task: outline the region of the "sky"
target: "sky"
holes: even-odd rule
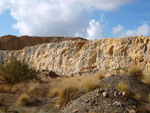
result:
[[[0,0],[0,36],[9,35],[13,35],[20,36],[24,35],[35,36],[58,36],[77,37],[81,37],[94,40],[95,39],[99,39],[107,37],[107,38],[111,37],[115,38],[116,37],[123,37],[143,35],[144,36],[150,36],[150,0]]]

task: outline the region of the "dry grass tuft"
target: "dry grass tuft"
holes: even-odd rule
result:
[[[28,104],[30,98],[34,99],[39,98],[43,98],[52,97],[50,98],[58,97],[58,99],[53,100],[61,105],[64,105],[68,103],[70,101],[81,96],[86,93],[91,91],[99,87],[100,87],[99,82],[99,80],[105,77],[104,75],[105,74],[101,72],[101,73],[93,75],[88,76],[72,77],[58,77],[54,79],[49,79],[48,81],[44,82],[39,82],[38,80],[34,79],[28,81],[24,81],[18,82],[11,84],[13,83],[8,83],[4,85],[0,85],[0,91],[4,92],[13,93],[20,95],[17,102],[18,105],[24,106]],[[24,94],[22,96],[22,92],[26,94]]]
[[[81,87],[85,87],[86,88],[86,92],[89,92],[101,86],[99,85],[98,81],[99,83],[99,78],[98,80],[96,76],[85,76],[87,77],[83,79],[80,84],[81,84]]]
[[[124,82],[120,82],[118,85],[118,91],[125,92],[129,92],[129,88],[128,87]]]
[[[58,88],[53,88],[48,95],[48,97],[53,98],[58,96],[60,89]]]
[[[105,76],[105,75],[103,71],[99,71],[98,73],[96,73],[95,77],[96,76],[98,80],[100,80],[106,77]]]
[[[27,94],[24,94],[20,95],[20,96],[17,101],[17,104],[20,106],[26,106],[30,105],[31,101],[30,103],[30,99],[28,95]]]
[[[141,67],[135,66],[131,66],[133,67],[130,67],[128,71],[130,75],[135,77],[139,79],[142,79],[143,75],[143,72]]]
[[[134,96],[134,99],[139,100],[141,99],[141,95],[138,93],[137,92]]]
[[[141,81],[148,85],[150,85],[150,74],[143,74],[143,77]]]
[[[57,103],[61,105],[62,106],[66,104],[70,101],[81,96],[86,93],[91,91],[99,87],[100,87],[99,82],[98,84],[100,77],[97,76],[99,75],[90,75],[90,76],[74,77],[61,78],[57,78],[51,81],[50,84],[50,91],[48,97],[55,98],[53,97],[58,97]]]
[[[67,86],[63,87],[59,93],[59,97],[57,103],[62,106],[65,105],[72,100],[77,98],[80,97],[83,92],[77,87],[76,86],[66,85]]]

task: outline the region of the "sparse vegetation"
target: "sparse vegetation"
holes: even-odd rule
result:
[[[95,77],[96,76],[98,80],[100,80],[104,78],[105,78],[105,76],[104,72],[100,71],[97,73],[96,73]]]
[[[53,83],[52,81],[51,86],[50,92],[48,96],[49,97],[53,98],[58,96],[58,98],[57,103],[61,105],[64,105],[68,103],[69,101],[74,99],[78,97],[99,87],[100,87],[99,83],[98,83],[100,78],[96,75],[90,75],[92,76],[80,77],[70,77],[64,78],[60,80],[59,81],[59,77],[58,79],[53,79]]]
[[[28,93],[29,92],[30,93],[34,92],[35,88],[36,87],[33,86],[29,87]]]
[[[30,68],[28,64],[23,61],[22,62],[18,60],[14,57],[13,57],[9,60],[11,61],[6,64],[1,64],[0,67],[0,75],[6,80],[11,83],[18,82],[20,81],[34,78],[35,76],[36,71],[34,69]]]
[[[141,95],[138,93],[137,92],[134,96],[134,97],[136,100],[140,100],[141,99]]]
[[[128,71],[130,75],[135,77],[139,79],[142,79],[143,75],[143,72],[141,67],[135,66],[131,66],[133,67],[130,67]]]
[[[148,85],[150,85],[150,74],[144,74],[142,79],[142,83],[143,82]]]
[[[27,94],[24,94],[20,95],[20,96],[17,101],[17,105],[22,106],[26,106],[30,105],[31,101],[30,103],[30,99],[28,95]]]
[[[48,97],[53,98],[58,96],[59,92],[60,89],[58,88],[52,88],[54,89],[50,90],[50,94],[49,92]]]
[[[84,79],[81,83],[81,87],[85,87],[86,88],[86,92],[89,92],[101,86],[99,85],[97,80],[95,79],[90,78],[92,77],[88,77]]]
[[[112,69],[118,71],[122,70],[126,70],[126,68],[121,67],[117,67],[119,68]]]
[[[129,92],[129,88],[128,87],[124,82],[120,82],[118,85],[118,91],[125,92]]]
[[[60,106],[65,105],[72,100],[77,98],[80,97],[83,92],[77,87],[69,85],[70,86],[66,86],[62,88],[59,94],[58,104],[62,105]]]

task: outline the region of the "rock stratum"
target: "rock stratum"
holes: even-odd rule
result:
[[[27,36],[27,35],[19,37],[14,36],[10,35],[7,35],[5,36],[0,37],[0,50],[16,50],[23,49],[25,47],[32,46],[40,44],[53,42],[54,43],[59,42],[65,40],[77,40],[81,39],[82,40],[87,40],[79,37],[70,38],[72,37],[57,37],[53,36],[49,37],[45,37],[31,36]]]
[[[0,62],[7,62],[11,56],[14,56],[21,60],[24,60],[36,69],[41,71],[44,70],[54,71],[56,73],[60,75],[71,76],[82,75],[93,74],[100,70],[107,70],[109,71],[120,67],[123,68],[127,68],[133,65],[141,66],[144,71],[150,72],[150,58],[149,60],[150,52],[150,37],[137,36],[137,37],[114,38],[108,38],[97,40],[86,40],[82,38],[52,37],[34,37],[24,36],[20,37],[10,36],[0,37]]]

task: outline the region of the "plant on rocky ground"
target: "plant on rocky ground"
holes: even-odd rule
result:
[[[17,101],[17,105],[22,106],[26,106],[30,105],[31,101],[30,103],[30,99],[28,95],[27,94],[24,94],[20,95]]]
[[[134,99],[139,100],[141,99],[141,95],[138,93],[137,92],[134,96]]]
[[[29,86],[28,92],[30,93],[34,92],[35,88],[36,87],[32,86],[30,88]]]
[[[150,74],[144,74],[142,80],[141,81],[148,85],[150,85]]]
[[[117,89],[119,90],[117,91],[125,92],[129,92],[129,88],[128,87],[124,82],[120,82],[118,85]]]
[[[130,75],[135,77],[139,79],[142,79],[143,75],[143,72],[141,67],[135,66],[133,66],[129,68],[128,71]]]
[[[70,85],[66,85],[66,86],[59,90],[61,90],[59,93],[57,103],[62,106],[65,105],[72,100],[77,98],[81,96],[84,92],[81,90],[79,90],[81,89],[75,86]]]
[[[100,80],[104,78],[105,78],[105,76],[104,72],[100,71],[95,74],[97,75],[95,75],[98,80]]]
[[[81,87],[85,87],[86,88],[86,92],[89,92],[95,89],[100,87],[100,85],[98,81],[98,80],[100,80],[95,77],[94,79],[94,76],[88,76],[82,80],[80,84],[81,84]]]
[[[119,68],[112,69],[118,71],[122,70],[126,70],[126,68],[121,67],[117,67]]]
[[[99,79],[101,79],[101,78],[97,76],[99,75],[93,75],[89,76],[75,77],[60,78],[54,79],[53,79],[50,84],[51,84],[50,87],[48,97],[55,98],[53,97],[58,97],[57,103],[61,105],[65,105],[66,104],[70,101],[76,98],[97,88],[100,87],[99,83]]]
[[[58,96],[60,89],[56,87],[56,88],[51,89],[48,95],[48,97],[53,98]]]
[[[36,71],[34,69],[30,68],[28,64],[23,61],[22,62],[18,60],[14,57],[13,57],[9,60],[11,61],[6,64],[0,64],[0,75],[6,80],[11,83],[17,82],[28,79],[31,79],[35,77]]]

